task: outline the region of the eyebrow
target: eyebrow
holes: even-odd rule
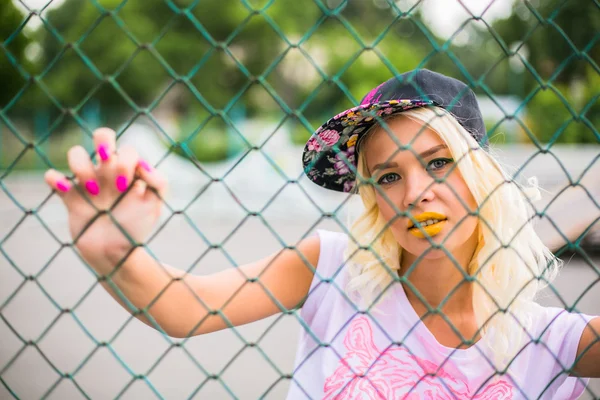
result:
[[[419,154],[420,158],[424,158],[436,153],[441,150],[449,148],[445,144],[441,144],[433,147]],[[383,169],[387,168],[398,167],[398,163],[391,161],[393,162],[386,162],[377,164],[373,167],[373,171],[375,171],[379,169]]]

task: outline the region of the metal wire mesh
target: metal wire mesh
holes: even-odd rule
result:
[[[181,217],[208,250],[195,258],[188,271],[200,265],[209,250],[220,250],[231,265],[239,265],[224,246],[249,217],[258,219],[281,247],[293,248],[262,215],[281,192],[293,185],[318,209],[321,216],[310,228],[327,218],[348,232],[338,214],[346,202],[332,212],[321,208],[301,183],[304,174],[290,177],[264,148],[286,123],[294,121],[305,139],[325,116],[356,105],[363,94],[386,76],[403,73],[408,67],[449,68],[481,96],[489,98],[505,115],[487,128],[490,138],[508,122],[516,123],[523,137],[539,149],[525,164],[539,154],[552,154],[554,145],[564,140],[596,144],[600,139],[597,127],[600,120],[599,100],[598,31],[589,31],[577,37],[570,37],[556,21],[571,9],[572,1],[554,1],[550,11],[529,0],[512,5],[529,16],[521,32],[497,32],[503,26],[487,23],[485,16],[471,14],[448,40],[440,40],[420,16],[421,2],[369,1],[364,2],[315,0],[292,3],[247,0],[219,2],[156,0],[151,5],[140,2],[88,0],[85,7],[90,24],[80,33],[68,29],[68,21],[51,18],[51,11],[29,9],[22,21],[1,40],[0,49],[22,82],[0,108],[0,120],[5,128],[1,133],[20,143],[20,150],[1,164],[0,188],[23,215],[1,238],[0,250],[10,269],[16,271],[21,280],[0,303],[0,318],[18,340],[18,351],[0,365],[0,382],[13,398],[22,398],[4,377],[28,347],[34,347],[58,377],[40,393],[40,398],[50,398],[64,379],[73,382],[82,397],[90,397],[78,383],[78,373],[101,347],[108,350],[130,377],[114,396],[121,399],[137,381],[142,381],[158,399],[164,396],[148,377],[174,347],[184,352],[193,366],[202,372],[202,378],[188,397],[202,396],[202,389],[214,379],[232,399],[239,396],[221,376],[247,347],[257,350],[278,377],[260,396],[265,397],[278,382],[293,379],[293,375],[278,366],[258,342],[249,341],[235,329],[220,308],[208,314],[222,317],[243,346],[217,374],[210,371],[186,347],[192,339],[169,340],[169,348],[143,372],[130,367],[120,356],[114,345],[131,318],[106,341],[98,340],[87,329],[77,310],[101,282],[114,290],[134,316],[144,316],[160,333],[165,333],[149,311],[161,294],[141,310],[132,305],[112,279],[128,259],[126,255],[107,276],[100,276],[71,308],[65,308],[41,285],[39,278],[62,252],[77,245],[79,235],[65,243],[38,213],[55,195],[51,194],[33,208],[24,207],[5,182],[10,175],[32,152],[48,167],[56,167],[56,160],[49,157],[47,143],[69,121],[77,125],[89,141],[95,126],[84,112],[93,101],[121,99],[115,108],[125,108],[129,114],[117,133],[120,137],[139,117],[147,118],[168,145],[163,156],[154,163],[156,167],[175,154],[184,156],[207,181],[182,208],[165,202],[167,217],[148,241],[158,236],[174,217]],[[226,193],[237,202],[246,216],[219,242],[211,241],[188,214],[198,199],[215,184],[222,185]],[[261,208],[248,207],[227,184],[227,178],[243,167],[243,160],[253,153],[259,153],[285,182]],[[70,373],[53,364],[38,344],[67,313],[95,344],[93,350]],[[36,337],[25,337],[3,313],[27,282],[35,282],[59,313]],[[40,270],[30,274],[3,247],[26,219],[35,218],[59,246]],[[194,145],[209,125],[218,120],[243,149],[234,164],[220,176],[214,176],[196,156]],[[153,114],[173,89],[182,87],[200,117],[182,140],[176,139]],[[41,20],[44,45],[55,50],[45,64],[36,72],[20,60],[12,48],[23,36],[27,25],[34,18]],[[248,138],[233,116],[246,101],[249,117],[276,108],[276,123],[264,142],[258,145]],[[90,41],[103,39],[95,32],[110,22],[116,39],[126,41],[132,48],[124,62],[92,57]],[[523,56],[523,49],[545,35],[560,36],[565,57],[548,71],[540,61]],[[522,84],[519,89],[522,100],[513,113],[505,111],[493,86],[521,75],[511,75],[510,64],[516,62],[528,78],[529,86]],[[466,47],[455,46],[462,32],[471,32],[476,23],[494,48],[485,64],[473,65]],[[33,140],[15,122],[29,111],[21,103],[39,101],[40,95],[49,111],[50,123]],[[555,252],[558,257],[574,252],[581,256],[596,275],[600,276],[595,260],[581,245],[596,223],[595,219],[574,239],[561,235],[566,244]],[[131,10],[154,6],[161,9],[160,29],[132,32]],[[163,44],[166,37],[192,31],[198,33],[198,49],[186,59]],[[546,105],[549,93],[554,103],[560,103],[560,115],[549,133],[542,124],[556,115],[536,115],[540,107],[531,109],[535,124],[523,117],[521,112],[534,103]],[[163,72],[155,78],[169,83],[158,90],[137,95],[137,87],[156,83],[136,80],[145,65],[158,64]],[[578,97],[563,89],[565,75],[574,71],[589,83],[586,93]],[[312,77],[285,84],[286,68],[300,59],[303,66],[312,70]],[[326,64],[312,48],[315,40],[326,40],[339,59]],[[408,53],[401,42],[414,39],[420,53],[417,65],[407,66],[398,57]],[[583,188],[598,211],[600,204],[581,179],[592,168],[597,155],[576,180],[567,173],[570,186]],[[86,76],[61,75],[61,61],[69,59],[85,65]],[[312,329],[295,310],[288,310],[263,286],[283,316],[291,316],[306,332]],[[239,13],[236,29],[218,31],[220,13]],[[216,57],[224,57],[220,76],[203,76]],[[271,36],[272,43],[252,48],[247,37]],[[596,0],[587,2],[595,24],[599,21],[600,5]],[[69,94],[68,78],[85,88],[83,95]],[[569,310],[575,310],[583,295],[594,286],[592,280],[571,305],[564,303]],[[368,64],[376,64],[368,79],[361,79]],[[251,93],[257,93],[265,101],[247,101]],[[260,340],[278,323],[278,318],[262,332]],[[363,15],[366,6],[382,12]],[[517,34],[516,47],[505,38]],[[538,210],[538,218],[548,217],[547,210]],[[300,17],[293,14],[303,9],[311,9]],[[200,296],[195,299],[208,308]],[[153,258],[161,259],[146,247]],[[247,279],[262,285],[259,279]],[[193,329],[202,326],[204,318]],[[289,13],[280,12],[289,6]],[[557,297],[562,295],[551,287]]]

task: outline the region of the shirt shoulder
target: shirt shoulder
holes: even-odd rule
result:
[[[533,317],[532,320],[533,324],[532,329],[535,334],[539,337],[565,336],[565,333],[569,332],[580,337],[585,327],[594,317],[586,314],[558,307],[548,306],[544,306],[537,303],[533,303],[532,312]]]
[[[320,249],[319,258],[316,270],[319,276],[329,278],[333,278],[339,274],[344,261],[343,253],[347,246],[348,242],[348,235],[344,233],[340,232],[318,229],[316,232],[320,239]],[[313,279],[313,283],[317,283]]]
[[[557,307],[545,306],[534,303],[533,308],[532,328],[530,332],[532,348],[532,357],[536,362],[539,374],[544,375],[552,384],[545,390],[549,393],[553,393],[553,398],[570,399],[578,398],[583,392],[589,380],[569,376],[568,372],[572,367],[576,359],[579,343],[584,329],[594,316]]]
[[[305,303],[303,304],[301,315],[303,319],[310,323],[314,318],[317,311],[324,312],[326,308],[322,305],[322,301],[332,288],[334,281],[336,285],[341,286],[345,278],[344,258],[343,254],[348,242],[348,237],[345,233],[326,230],[322,229],[318,229],[315,234],[320,238],[320,248],[318,260]]]
[[[537,340],[556,356],[556,361],[561,364],[567,367],[571,366],[575,360],[576,352],[581,336],[586,326],[594,317],[586,314],[567,310],[562,308],[549,306],[543,306],[537,303],[533,303],[532,310],[532,319],[531,340]]]

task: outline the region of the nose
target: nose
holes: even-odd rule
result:
[[[403,206],[405,210],[410,206],[417,207],[419,203],[430,202],[434,199],[433,185],[434,181],[429,174],[411,173],[405,177],[405,193]]]

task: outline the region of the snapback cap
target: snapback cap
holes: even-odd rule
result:
[[[425,69],[417,69],[394,77],[372,89],[363,99],[360,105],[347,110],[331,118],[315,131],[305,146],[302,157],[304,172],[312,182],[324,188],[341,192],[352,192],[355,184],[358,150],[356,144],[373,125],[377,123],[377,117],[384,118],[411,109],[421,107],[440,107],[448,110],[479,144],[482,148],[487,149],[489,145],[484,122],[475,94],[468,85],[457,79]]]

